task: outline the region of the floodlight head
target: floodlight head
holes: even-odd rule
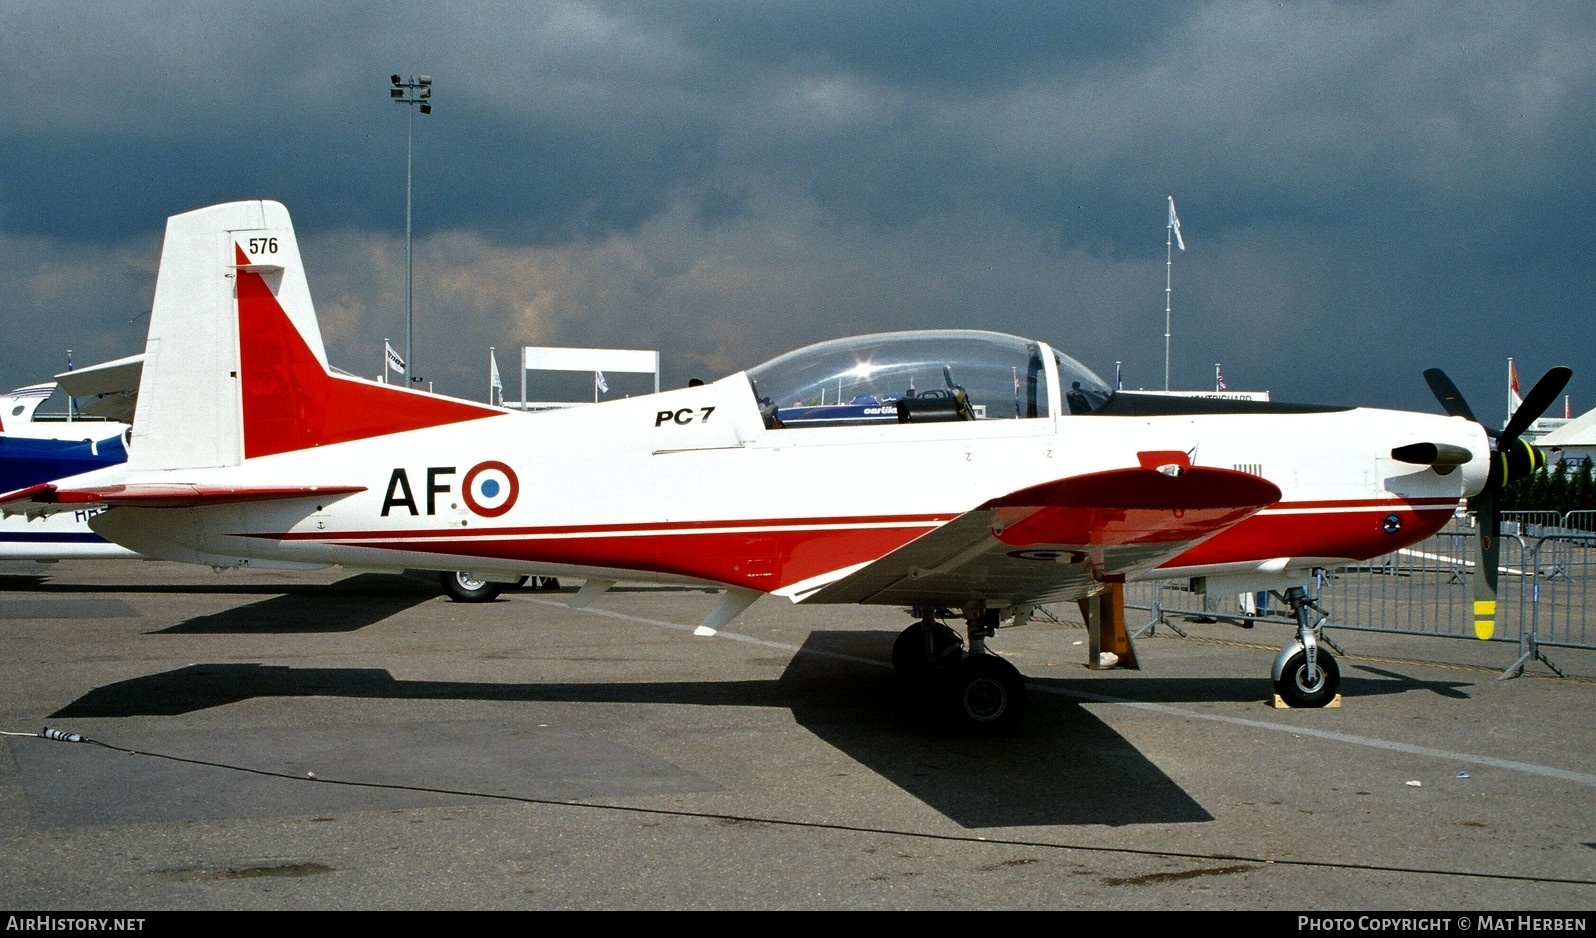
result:
[[[397,74],[393,74],[391,77],[391,83],[396,86],[400,85],[401,81],[401,76]]]
[[[420,85],[424,87],[432,84],[432,77],[427,75],[421,75],[418,80]]]
[[[391,98],[397,100],[403,98],[404,93],[402,89],[396,88],[390,90]]]
[[[419,106],[420,113],[423,115],[429,115],[432,109],[429,103],[421,103]]]

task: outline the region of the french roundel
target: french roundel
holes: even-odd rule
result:
[[[479,516],[493,518],[506,513],[514,504],[519,494],[519,483],[514,471],[504,463],[496,461],[487,461],[472,467],[463,478],[463,498],[469,508]]]

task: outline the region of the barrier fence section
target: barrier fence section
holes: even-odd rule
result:
[[[1497,588],[1497,626],[1492,641],[1517,645],[1519,658],[1502,675],[1515,676],[1529,660],[1541,660],[1559,674],[1564,672],[1544,653],[1546,648],[1596,649],[1596,512],[1537,512],[1503,515]],[[1473,622],[1478,530],[1465,518],[1424,541],[1371,562],[1321,571],[1308,589],[1328,616],[1324,628],[1476,639]],[[1280,596],[1268,594],[1214,595],[1195,592],[1187,579],[1127,583],[1125,594],[1126,609],[1148,610],[1150,617],[1142,633],[1164,624],[1180,633],[1179,617],[1208,618],[1226,621],[1295,623]]]

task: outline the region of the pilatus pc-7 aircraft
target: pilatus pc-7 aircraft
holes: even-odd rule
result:
[[[799,603],[868,603],[914,610],[891,653],[896,669],[960,725],[984,731],[1010,727],[1025,703],[1022,675],[988,646],[1002,623],[1025,621],[1038,604],[1095,598],[1116,581],[1202,576],[1215,593],[1278,589],[1298,612],[1298,633],[1274,662],[1277,691],[1294,706],[1324,706],[1335,694],[1339,668],[1317,638],[1303,585],[1314,570],[1376,557],[1419,541],[1442,527],[1466,500],[1494,526],[1493,492],[1544,459],[1517,436],[1567,382],[1566,368],[1546,376],[1507,430],[1494,434],[1476,422],[1444,374],[1428,375],[1449,416],[1360,408],[1183,399],[1115,392],[1079,363],[1042,342],[981,331],[902,332],[822,342],[704,385],[566,410],[529,414],[362,380],[329,368],[287,209],[271,201],[216,205],[170,218],[166,231],[125,478],[116,484],[45,483],[0,495],[0,510],[27,515],[104,505],[91,524],[104,537],[146,556],[215,565],[343,565],[367,569],[469,570],[492,582],[532,575],[585,578],[584,603],[622,579],[720,587],[725,592],[698,631],[712,634],[765,593]],[[1478,576],[1477,619],[1486,635],[1494,618],[1494,576]],[[964,619],[963,635],[942,622]]]

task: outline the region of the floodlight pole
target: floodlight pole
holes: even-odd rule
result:
[[[406,245],[407,265],[406,288],[406,329],[404,364],[405,387],[410,387],[412,382],[413,352],[413,263],[412,230],[413,156],[413,134],[414,118],[417,107],[424,116],[431,113],[432,78],[425,75],[404,82],[399,74],[393,74],[390,79],[392,87],[390,91],[391,99],[397,103],[408,105],[407,126],[406,219]]]

